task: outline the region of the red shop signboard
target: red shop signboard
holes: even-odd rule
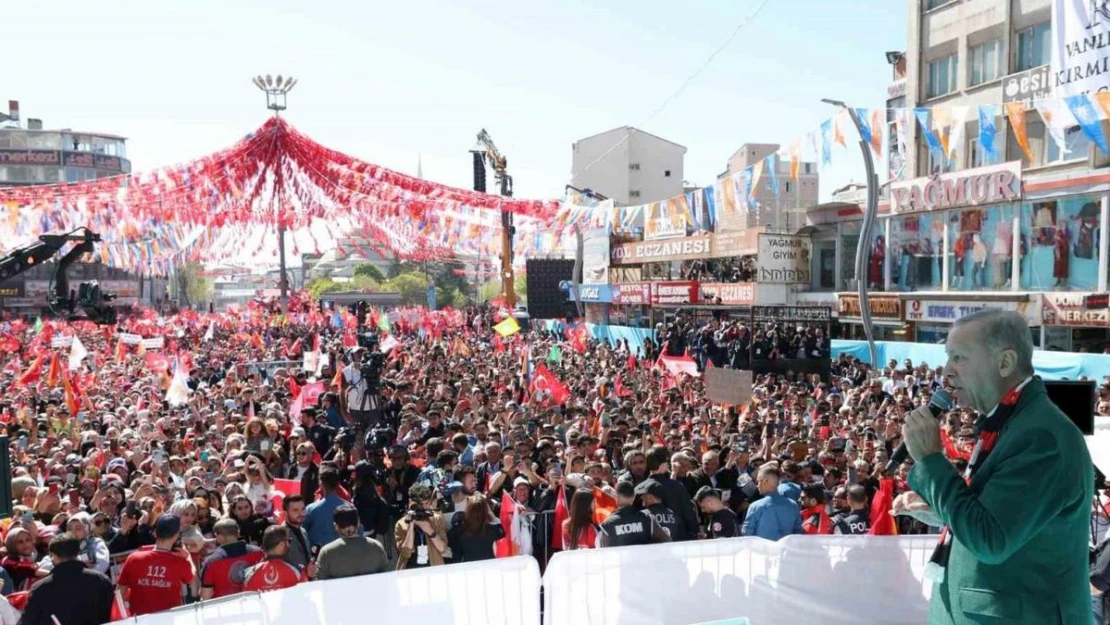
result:
[[[673,305],[694,304],[698,302],[699,290],[699,282],[659,282],[652,284],[652,294],[651,301],[653,305]]]
[[[651,287],[650,283],[632,283],[628,284],[613,285],[613,303],[624,305],[648,305],[651,301]]]

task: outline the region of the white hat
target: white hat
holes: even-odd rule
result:
[[[527,478],[518,476],[513,483],[514,488],[516,486],[522,485],[531,486],[530,482]]]

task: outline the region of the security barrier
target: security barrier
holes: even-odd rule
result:
[[[931,584],[923,579],[925,565],[935,545],[936,536],[873,537],[827,536],[794,536],[775,543],[755,537],[555,553],[543,578],[544,625],[679,625],[745,617],[754,625],[809,623],[856,625],[860,623],[899,625],[925,623]],[[332,625],[371,622],[449,623],[453,625],[538,625],[540,621],[540,574],[536,561],[528,556],[303,584],[287,590],[244,594],[123,621],[140,625]]]

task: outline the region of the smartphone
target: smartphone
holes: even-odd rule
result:
[[[34,514],[32,510],[28,510],[23,513],[22,518],[22,523],[26,524],[32,522]]]
[[[49,494],[54,495],[58,494],[59,487],[57,483],[53,483],[49,484],[48,489]]]
[[[557,462],[552,464],[551,470],[554,475],[558,477],[562,477],[563,471],[561,463]]]
[[[203,462],[208,462],[209,458],[209,454],[207,450],[202,450],[200,453],[200,461]]]
[[[21,436],[18,438],[17,445],[18,449],[22,451],[26,450],[28,444],[28,440],[26,436]]]
[[[152,459],[153,464],[160,467],[164,464],[164,450],[158,449],[153,452]]]
[[[76,506],[80,505],[80,493],[75,489],[71,489],[68,493],[69,501],[71,505]]]

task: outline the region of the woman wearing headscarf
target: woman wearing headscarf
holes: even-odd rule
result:
[[[21,527],[16,527],[9,530],[5,540],[5,546],[7,554],[0,562],[0,566],[7,572],[13,583],[12,589],[17,592],[28,590],[37,579],[47,576],[49,571],[38,566],[35,561],[35,550],[34,539],[29,531]]]

